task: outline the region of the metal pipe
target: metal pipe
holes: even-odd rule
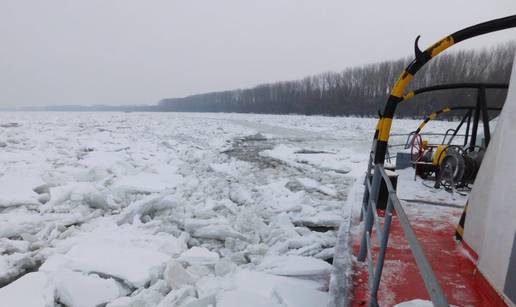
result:
[[[374,225],[376,228],[376,234],[377,240],[381,243],[384,236],[381,227],[380,229],[380,224],[379,217],[376,210],[376,205],[375,203],[373,207],[372,205],[373,211],[372,209],[373,215]]]
[[[469,147],[471,150],[475,147],[476,143],[479,121],[480,117],[481,101],[481,91],[479,88],[477,91],[477,99],[475,111],[474,113],[473,124],[472,132],[471,137],[471,141]]]
[[[470,127],[471,120],[472,110],[469,110],[467,114],[468,118],[467,120],[466,133],[464,143],[464,148],[468,143]]]
[[[366,239],[367,233],[371,232],[373,224],[373,214],[372,210],[374,210],[371,205],[371,200],[375,200],[377,203],[381,181],[382,177],[380,169],[383,169],[383,164],[381,165],[375,165],[374,173],[373,173],[371,190],[369,194],[367,206],[366,215],[364,219],[365,230],[362,238],[359,253],[357,259],[359,261],[364,261],[368,253],[366,245]]]
[[[432,91],[444,90],[455,89],[468,88],[473,89],[482,87],[490,89],[508,89],[508,83],[492,83],[482,82],[480,83],[461,83],[447,84],[431,86],[418,89],[411,92],[412,94],[406,97],[409,98],[403,100],[407,100],[419,94]]]
[[[464,123],[466,119],[467,115],[467,113],[462,119],[460,123],[455,130],[447,144],[448,145],[450,145],[453,140],[457,135],[458,132]],[[443,145],[444,143],[444,138],[443,140]]]
[[[377,293],[380,285],[383,268],[384,261],[387,249],[388,242],[392,217],[392,205],[391,194],[389,197],[384,224],[383,233],[385,234],[382,239],[380,245],[380,249],[377,262],[374,276],[373,285],[371,289],[371,293],[372,301],[377,301]]]
[[[366,241],[366,245],[368,252],[366,259],[367,259],[368,275],[368,280],[369,286],[371,289],[373,279],[374,277],[374,267],[372,255],[371,251],[372,251],[371,241],[370,239],[371,233],[369,232],[367,232]]]

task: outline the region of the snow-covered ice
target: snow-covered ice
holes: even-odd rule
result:
[[[290,255],[291,256],[268,256],[264,258],[258,267],[264,271],[275,275],[292,276],[301,276],[320,275],[329,274],[331,270],[331,265],[324,261],[315,258]]]
[[[295,307],[324,306],[328,300],[328,282],[336,239],[338,227],[350,211],[345,206],[349,191],[363,174],[376,120],[353,118],[224,114],[156,113],[0,113],[0,123],[17,123],[0,127],[0,293],[0,306],[96,306],[105,304],[109,307],[182,306],[196,307],[271,306]],[[401,132],[413,131],[419,121],[398,121]],[[437,123],[437,128],[452,126],[448,123]]]
[[[113,279],[109,278],[109,279],[102,278],[95,274],[85,275],[87,274],[71,271],[62,271],[55,275],[56,292],[55,295],[59,300],[61,302],[67,306],[90,307],[94,307],[111,301],[121,296],[128,294],[129,290],[125,288]]]
[[[209,251],[207,248],[194,246],[190,249],[182,254],[178,259],[178,261],[186,263],[190,265],[215,265],[219,260],[219,253]]]
[[[49,278],[45,273],[39,272],[35,272],[33,273],[29,273],[23,276],[16,281],[0,289],[1,304],[5,306],[20,307],[32,306],[35,307],[47,307],[54,303],[54,293],[55,289]]]

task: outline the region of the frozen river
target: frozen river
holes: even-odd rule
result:
[[[327,300],[328,279],[338,227],[343,217],[349,214],[348,193],[363,173],[376,120],[355,118],[225,114],[161,113],[0,113],[0,305],[11,306],[96,306],[106,304],[110,307],[135,306],[285,306],[294,307],[323,306]],[[416,128],[418,121],[405,120],[394,126],[396,132],[408,132]],[[436,127],[449,126],[449,123],[438,123]]]

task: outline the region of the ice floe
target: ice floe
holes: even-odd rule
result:
[[[144,307],[167,306],[205,307],[264,306],[300,307],[323,306],[328,298],[328,280],[338,227],[348,211],[342,210],[350,188],[363,173],[376,119],[223,114],[154,113],[0,113],[0,124],[9,124],[0,130],[0,282],[0,306],[52,306],[59,304],[70,306]],[[410,120],[407,127],[418,123]]]

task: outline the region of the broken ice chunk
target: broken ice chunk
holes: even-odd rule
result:
[[[168,262],[164,273],[164,277],[168,284],[172,289],[176,289],[186,285],[195,283],[197,278],[184,269],[180,262],[172,259]]]
[[[231,226],[227,225],[210,225],[197,229],[193,231],[192,236],[197,237],[209,239],[215,239],[224,241],[227,238],[235,238],[246,241],[248,239],[244,235],[234,230]]]
[[[236,265],[235,263],[229,260],[224,258],[225,259],[221,259],[215,266],[215,274],[218,276],[222,276],[226,275],[235,271],[237,266]]]
[[[203,247],[193,247],[182,254],[178,259],[178,261],[187,263],[191,265],[213,265],[219,261],[219,256],[217,253],[209,251],[209,250]]]
[[[194,300],[182,306],[183,307],[214,307],[216,304],[216,296],[213,294],[202,298]]]
[[[106,196],[97,189],[94,184],[85,182],[79,183],[73,183],[62,186],[54,187],[50,188],[50,200],[45,204],[48,206],[53,206],[58,205],[66,201],[78,202],[82,202],[92,208],[96,208],[107,209],[108,205],[106,200]]]
[[[32,190],[34,186],[42,184],[42,179],[34,174],[27,174],[21,170],[19,174],[11,173],[4,173],[0,174],[0,186],[2,190],[0,194],[0,208],[4,207],[27,206],[33,207],[41,204],[37,200],[38,194]]]
[[[121,285],[112,278],[104,279],[95,274],[87,275],[79,272],[67,271],[60,271],[56,276],[56,292],[60,302],[68,306],[79,307],[95,307],[113,300],[123,295],[126,295],[129,291],[121,286]]]
[[[322,260],[310,257],[306,257],[291,255],[287,256],[266,256],[258,267],[264,271],[275,275],[292,276],[299,276],[322,275],[330,273],[332,266],[328,263]]]
[[[121,297],[107,304],[106,307],[155,307],[163,300],[165,296],[170,290],[166,284],[166,281],[160,280],[148,288],[143,288],[138,290],[131,294],[131,296]]]
[[[41,269],[51,271],[57,268],[66,268],[83,272],[90,272],[101,273],[107,276],[119,278],[129,285],[139,288],[144,286],[157,277],[162,274],[169,256],[163,253],[145,248],[126,246],[118,246],[105,242],[100,242],[96,244],[92,243],[79,244],[75,246],[66,254],[60,257],[55,256],[48,259]]]
[[[2,306],[17,307],[45,307],[54,305],[54,289],[50,282],[49,278],[45,273],[39,272],[34,272],[25,275],[12,283],[0,289],[0,301]]]
[[[158,192],[175,187],[183,181],[183,176],[176,174],[166,174],[166,176],[162,174],[144,173],[140,173],[136,175],[123,177],[116,182],[113,186],[113,193],[117,195],[122,195],[130,193],[153,193]]]
[[[178,307],[182,306],[187,303],[193,301],[195,296],[195,292],[193,288],[189,286],[184,288],[173,290],[162,300],[158,306],[159,307]]]
[[[234,284],[237,289],[251,291],[255,292],[265,297],[272,297],[275,288],[280,284],[288,284],[294,287],[308,287],[314,289],[320,289],[323,285],[320,283],[315,281],[274,275],[266,273],[246,270],[240,270],[234,276]]]
[[[328,293],[313,289],[313,288],[300,285],[295,286],[287,284],[278,284],[274,290],[274,294],[283,305],[287,307],[303,307],[326,306],[328,303],[329,298]]]
[[[319,227],[338,228],[341,222],[342,218],[341,216],[332,212],[320,212],[314,215],[305,215],[300,217],[294,221],[297,224],[301,224],[310,227]]]

